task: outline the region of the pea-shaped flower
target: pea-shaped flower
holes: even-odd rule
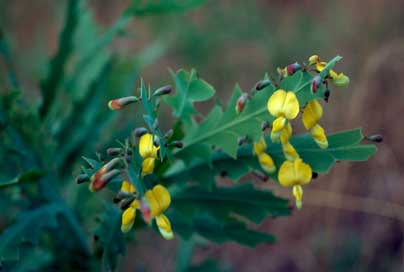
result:
[[[256,143],[254,143],[253,148],[254,154],[257,155],[261,168],[266,172],[270,174],[275,172],[276,171],[276,167],[272,158],[269,154],[266,153],[267,146],[264,137],[261,137],[260,141]]]
[[[267,105],[268,110],[270,114],[277,118],[272,122],[272,133],[271,138],[276,141],[280,136],[283,130],[287,123],[287,120],[292,120],[296,118],[299,112],[299,103],[297,98],[294,92],[290,91],[287,92],[281,89],[273,93],[273,94],[269,99]]]
[[[155,165],[155,159],[158,158],[158,152],[160,147],[156,146],[155,144],[153,135],[149,133],[145,133],[140,137],[139,144],[139,152],[140,156],[144,159],[142,165],[142,174],[143,176],[152,173],[154,169]]]
[[[316,100],[311,100],[306,106],[303,112],[302,117],[302,121],[305,128],[311,132],[313,138],[320,148],[324,148],[323,149],[328,147],[328,141],[323,128],[318,124],[318,122],[321,118],[323,113],[323,110],[321,104]]]
[[[343,73],[337,73],[332,68],[329,72],[329,77],[334,85],[338,87],[345,87],[349,85],[350,81],[349,77],[347,76]],[[320,57],[317,55],[312,55],[309,59],[309,64],[311,65],[315,65],[317,72],[320,72],[326,67],[327,63],[320,60]]]
[[[139,200],[135,199],[130,203],[130,204],[128,208],[125,209],[122,215],[121,222],[121,231],[126,233],[127,232],[131,229],[134,223],[136,216],[136,210],[140,209],[140,204]],[[129,194],[134,194],[136,193],[136,189],[132,184],[127,181],[123,181],[121,188],[120,193]]]
[[[302,161],[300,158],[293,161],[285,161],[281,166],[278,173],[278,179],[281,185],[287,187],[293,186],[293,192],[296,202],[296,206],[299,210],[302,206],[302,200],[303,190],[301,186],[310,183],[312,176],[312,170],[310,166]]]
[[[140,207],[143,215],[144,220],[148,223],[150,223],[152,219],[156,219],[156,223],[161,234],[165,239],[169,240],[173,239],[174,235],[172,231],[171,224],[168,218],[163,214],[165,210],[167,210],[171,202],[171,197],[168,191],[164,186],[160,185],[156,185],[153,189],[146,192],[144,197],[140,203]]]

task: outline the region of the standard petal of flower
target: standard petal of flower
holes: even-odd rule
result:
[[[284,90],[280,89],[280,90],[275,91],[269,99],[267,105],[268,110],[270,114],[276,117],[280,116],[282,114],[283,106],[286,97],[286,93]]]
[[[286,95],[283,108],[284,114],[287,119],[291,120],[296,118],[298,114],[300,109],[298,100],[294,92],[290,91]]]
[[[295,161],[285,161],[281,166],[278,175],[278,179],[281,185],[286,187],[290,186],[299,185],[303,185],[308,183],[311,181],[312,173],[311,167],[300,159],[296,159]]]
[[[172,232],[171,224],[168,218],[163,214],[161,215],[156,217],[156,223],[161,234],[166,240],[172,240],[174,237],[173,230]]]
[[[157,152],[159,148],[154,145],[154,140],[153,135],[149,133],[145,133],[140,137],[139,144],[139,153],[142,158],[153,157],[153,158],[157,158]]]
[[[169,192],[164,186],[160,185],[156,185],[153,189],[153,192],[156,200],[158,201],[160,209],[160,213],[163,213],[169,206],[171,202],[171,197]]]

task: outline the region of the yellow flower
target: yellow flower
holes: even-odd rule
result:
[[[282,145],[283,153],[287,160],[292,161],[293,161],[300,158],[299,155],[293,146],[288,142],[283,144]]]
[[[350,81],[349,77],[342,73],[338,73],[331,69],[329,72],[329,76],[331,79],[331,81],[335,86],[340,87],[345,87],[349,85]],[[315,65],[317,72],[321,72],[325,67],[327,64],[327,62],[322,62],[320,59],[318,55],[314,55],[309,58],[309,64],[312,65],[316,64]]]
[[[318,122],[321,118],[323,113],[323,110],[321,104],[316,100],[311,100],[306,106],[303,112],[302,117],[302,122],[306,129],[310,130],[312,136],[320,148],[324,149],[328,147],[328,141],[323,128],[318,124]]]
[[[259,142],[255,143],[254,142],[253,148],[254,154],[259,155],[265,152],[265,151],[267,147],[264,137],[261,137]]]
[[[274,162],[271,156],[265,152],[267,147],[264,137],[261,137],[260,141],[258,143],[254,143],[253,148],[254,154],[258,155],[258,160],[263,170],[268,173],[273,173],[277,170],[276,169]]]
[[[293,193],[295,197],[296,203],[297,208],[301,208],[302,204],[302,200],[303,190],[301,186],[310,183],[312,176],[312,170],[310,166],[302,161],[300,158],[293,161],[285,161],[280,167],[278,175],[278,179],[281,185],[287,187],[293,186]]]
[[[164,186],[160,185],[156,185],[152,190],[148,190],[145,194],[144,198],[141,203],[140,207],[145,221],[149,223],[152,219],[156,219],[156,223],[162,236],[166,239],[169,240],[173,239],[174,235],[171,228],[171,224],[169,220],[163,213],[169,206],[171,202],[171,198],[169,192]]]
[[[131,230],[132,227],[134,223],[136,216],[136,210],[140,208],[140,204],[139,200],[133,200],[128,208],[124,211],[122,215],[121,226],[121,231],[125,233]]]
[[[280,140],[282,144],[284,144],[288,143],[290,138],[291,138],[293,132],[292,127],[290,123],[288,123],[284,128],[281,133],[280,136]]]
[[[282,131],[287,124],[288,120],[292,120],[296,118],[299,112],[299,103],[297,98],[294,92],[290,91],[286,92],[286,91],[280,89],[273,93],[269,99],[267,105],[268,110],[270,114],[277,118],[272,123],[271,139],[277,141],[281,135]]]
[[[150,174],[153,172],[155,165],[155,159],[158,158],[158,152],[160,147],[156,147],[154,143],[154,139],[153,135],[149,133],[145,133],[140,137],[139,144],[139,153],[140,155],[144,160],[142,164],[142,176]]]
[[[262,154],[258,155],[258,158],[260,165],[264,171],[270,174],[275,172],[276,171],[276,167],[273,160],[269,154],[265,153],[260,153]]]
[[[314,127],[321,118],[323,114],[323,110],[321,104],[315,99],[308,103],[304,109],[302,116],[302,120],[303,124],[307,130],[309,130]]]
[[[328,148],[328,141],[323,128],[318,124],[317,124],[311,129],[311,133],[313,138],[320,148],[324,149]]]
[[[125,233],[129,231],[132,227],[134,223],[136,216],[136,210],[140,208],[140,204],[139,200],[135,199],[131,203],[127,209],[123,212],[121,220],[121,231]],[[134,185],[127,181],[123,181],[121,187],[120,192],[130,194],[134,194],[136,193],[136,189]]]
[[[154,144],[154,139],[153,135],[149,133],[145,133],[140,137],[139,144],[139,153],[142,158],[152,157],[153,158],[157,158],[158,154],[159,147],[156,147]]]
[[[129,182],[125,180],[124,182],[123,180],[120,191],[126,193],[135,193],[136,191],[136,187],[135,189],[134,185]]]

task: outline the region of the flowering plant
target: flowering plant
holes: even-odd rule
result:
[[[122,232],[126,233],[133,229],[142,228],[145,224],[158,229],[163,238],[171,241],[177,234],[186,240],[197,237],[217,242],[232,241],[249,246],[275,240],[272,235],[249,228],[246,222],[260,223],[269,216],[285,216],[290,214],[292,207],[287,200],[273,195],[271,191],[256,188],[251,181],[238,184],[241,178],[246,176],[265,181],[269,179],[285,187],[291,187],[297,210],[303,207],[303,188],[319,175],[327,173],[336,162],[344,160],[365,161],[377,151],[373,144],[362,144],[363,136],[360,129],[348,130],[327,135],[319,122],[323,114],[322,100],[325,104],[330,101],[331,87],[347,87],[350,79],[342,73],[335,72],[333,68],[342,57],[337,57],[326,63],[315,55],[309,58],[308,64],[294,63],[278,70],[278,79],[266,76],[249,91],[244,91],[236,84],[232,97],[225,107],[218,102],[204,118],[196,109],[193,103],[208,100],[214,97],[215,90],[211,85],[199,77],[195,70],[171,72],[175,87],[176,93],[171,95],[174,88],[169,85],[154,90],[142,80],[136,95],[112,100],[108,104],[111,110],[118,111],[126,107],[142,107],[144,111],[143,120],[147,127],[139,127],[117,147],[107,149],[108,160],[94,160],[86,158],[87,166],[76,180],[80,183],[88,181],[90,191],[98,191],[106,187],[117,193],[112,202],[118,203],[122,212],[118,212]],[[172,110],[175,120],[173,128],[163,132],[160,126],[159,109],[161,103],[167,104]],[[293,128],[300,114],[302,124],[309,133],[295,134]],[[228,187],[217,181],[217,177],[227,177],[235,183]],[[135,217],[138,210],[143,217]],[[143,223],[135,226],[135,219]],[[110,243],[105,242],[105,246],[109,247]]]

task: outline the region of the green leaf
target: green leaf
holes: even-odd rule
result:
[[[49,69],[46,78],[41,81],[41,90],[43,101],[40,109],[40,113],[41,119],[45,117],[49,110],[57,93],[59,86],[63,79],[64,75],[64,69],[68,59],[71,54],[73,50],[73,38],[75,31],[77,25],[79,20],[79,0],[69,0],[66,13],[65,24],[63,29],[60,35],[59,46],[56,55],[52,59],[49,64]]]
[[[6,181],[0,181],[0,187],[2,187],[14,185],[18,183],[25,182],[33,182],[37,181],[46,174],[44,172],[37,169],[32,169],[25,172],[18,174],[18,176],[10,180]]]
[[[195,70],[191,70],[191,73],[184,70],[179,70],[175,75],[174,72],[170,71],[173,79],[175,82],[177,92],[175,96],[168,97],[165,99],[166,103],[170,105],[174,110],[174,116],[188,123],[191,121],[191,115],[197,113],[194,107],[193,103],[207,100],[213,96],[215,92],[214,88],[206,82],[198,78],[197,72]]]
[[[178,216],[171,216],[170,218],[172,221],[174,231],[185,238],[185,239],[194,233],[216,243],[222,243],[232,241],[246,246],[253,247],[261,243],[275,242],[275,239],[273,235],[249,229],[245,223],[231,218],[224,221],[220,221],[207,214],[199,214],[193,218],[192,222],[185,221]]]
[[[189,9],[195,8],[203,4],[207,0],[156,0],[158,1],[150,0],[132,0],[131,4],[128,8],[126,12],[127,15],[138,16],[155,15],[167,13],[172,12],[183,12]]]
[[[19,216],[14,224],[7,228],[5,230],[0,237],[0,261],[3,262],[15,260],[18,260],[20,256],[20,247],[23,243],[26,244],[36,245],[40,234],[44,228],[50,228],[55,229],[58,225],[57,215],[63,213],[64,207],[58,204],[47,204],[36,209],[25,212]]]
[[[191,187],[173,196],[173,202],[172,206],[177,210],[181,210],[181,213],[191,218],[195,215],[204,212],[209,213],[217,218],[225,218],[231,216],[238,215],[250,220],[255,223],[259,224],[268,216],[278,216],[291,214],[288,205],[288,200],[283,199],[275,196],[269,191],[255,189],[251,183],[229,187],[216,187],[211,191],[207,191],[199,187]]]
[[[99,226],[95,232],[97,238],[97,242],[101,246],[103,250],[102,255],[102,261],[105,271],[115,271],[118,264],[118,257],[125,254],[125,238],[121,230],[121,211],[113,205],[108,205],[104,214],[100,218],[100,222]]]
[[[238,115],[235,109],[237,101],[241,94],[241,89],[236,85],[233,95],[225,110],[221,113],[216,106],[201,124],[197,124],[194,129],[188,132],[184,139],[184,148],[177,153],[184,152],[193,145],[198,144],[203,144],[210,147],[215,146],[219,147],[227,154],[233,158],[237,158],[238,139],[247,136],[256,142],[261,136],[261,122],[266,121],[272,122],[273,118],[268,112],[267,107],[267,101],[274,90],[272,86],[266,88],[255,94],[252,98],[248,100],[243,111]]]

